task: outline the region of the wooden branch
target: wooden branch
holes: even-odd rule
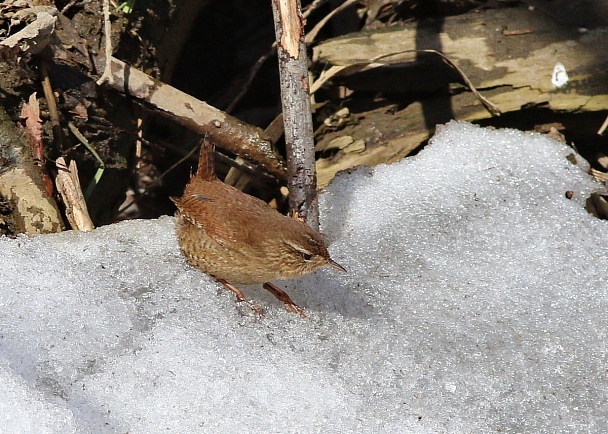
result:
[[[106,65],[104,69],[104,72],[101,77],[97,80],[96,84],[100,86],[106,82],[112,84],[112,80],[113,78],[109,70],[111,69],[112,41],[112,35],[110,18],[109,5],[109,0],[103,0],[104,27],[105,41],[105,51]]]
[[[115,89],[135,98],[139,99],[158,109],[160,113],[200,135],[208,134],[211,140],[218,146],[257,164],[265,170],[279,179],[284,180],[288,177],[282,157],[272,149],[271,143],[264,135],[261,129],[247,124],[173,87],[155,79],[117,59],[112,58],[112,76],[114,82],[110,85]],[[97,67],[103,71],[103,62],[99,61]]]
[[[291,214],[305,220],[312,228],[318,228],[318,207],[316,193],[316,178],[313,131],[308,78],[306,48],[304,42],[304,20],[301,14],[301,6],[299,0],[272,0],[279,65],[281,94],[287,153],[289,200]]]

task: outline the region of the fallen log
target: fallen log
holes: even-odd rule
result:
[[[519,7],[487,10],[456,16],[410,23],[397,27],[351,34],[323,42],[313,48],[313,61],[318,69],[328,70],[333,67],[361,65],[357,68],[344,68],[342,74],[333,77],[332,81],[355,91],[408,94],[416,101],[403,108],[395,108],[392,119],[379,122],[375,112],[358,113],[357,126],[324,135],[317,146],[323,147],[341,135],[350,135],[354,141],[365,140],[365,150],[354,154],[344,153],[341,158],[321,159],[318,163],[320,186],[324,186],[338,171],[360,164],[370,165],[398,160],[409,153],[432,135],[435,125],[454,119],[476,121],[491,117],[491,113],[465,85],[460,72],[448,65],[438,56],[420,50],[436,50],[447,56],[478,90],[504,113],[516,111],[526,107],[543,106],[559,112],[599,111],[608,109],[608,53],[604,48],[608,43],[608,33],[605,27],[581,28],[556,20],[537,9]]]

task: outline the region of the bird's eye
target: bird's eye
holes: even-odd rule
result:
[[[309,253],[305,252],[301,252],[302,256],[305,261],[309,261],[311,260],[313,255]]]

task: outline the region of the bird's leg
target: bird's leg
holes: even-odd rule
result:
[[[282,290],[273,284],[269,282],[263,284],[264,289],[268,290],[270,292],[279,300],[284,303],[288,311],[293,313],[297,313],[304,318],[308,317],[307,316],[302,308],[301,308],[294,303],[286,292]]]
[[[248,301],[242,291],[232,284],[225,280],[216,277],[216,280],[228,289],[235,293],[238,302],[243,302],[247,303],[256,314],[263,316],[263,310],[261,306],[255,303]]]
[[[239,302],[246,302],[247,300],[245,296],[242,291],[235,286],[223,279],[217,278],[216,279],[216,280],[227,288],[235,293]]]

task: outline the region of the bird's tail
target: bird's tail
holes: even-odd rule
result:
[[[200,149],[198,166],[196,174],[196,177],[200,178],[207,181],[211,181],[216,179],[215,164],[215,146],[211,142],[207,133],[202,140]]]

